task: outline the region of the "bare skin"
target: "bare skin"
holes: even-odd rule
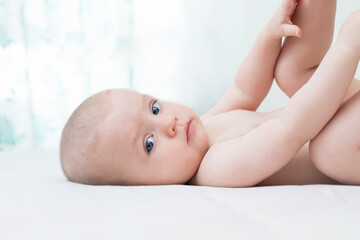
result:
[[[297,6],[294,14],[292,18],[292,22],[303,30],[303,34],[301,38],[290,37],[286,38],[280,52],[275,68],[275,76],[278,86],[291,98],[311,77],[316,70],[331,44],[333,36],[336,7],[336,0],[321,0],[317,1],[309,0],[302,0]],[[286,166],[273,175],[258,184],[259,185],[301,184],[318,183],[324,183],[331,184],[337,182],[325,175],[315,167],[310,156],[309,148],[310,142],[308,142]],[[354,79],[346,94],[345,100],[352,96],[356,87],[356,79]]]
[[[240,66],[233,85],[212,109],[200,118],[191,109],[179,104],[157,100],[149,96],[128,90],[110,90],[111,114],[106,117],[99,128],[99,142],[96,151],[101,157],[101,165],[106,165],[114,176],[120,176],[117,182],[107,183],[132,185],[147,184],[185,184],[226,187],[244,187],[262,185],[335,183],[360,184],[359,148],[360,144],[358,120],[360,116],[360,93],[354,94],[353,79],[360,57],[360,32],[353,29],[360,29],[360,11],[354,12],[343,25],[336,42],[329,49],[332,26],[321,34],[319,43],[310,37],[290,45],[290,39],[305,36],[305,31],[314,32],[311,26],[303,21],[309,11],[313,11],[332,22],[335,10],[332,5],[320,9],[311,4],[319,2],[303,0],[303,11],[299,8],[293,24],[291,20],[296,7],[296,0],[283,0],[281,5],[256,40],[248,55]],[[256,110],[268,93],[274,78],[274,68],[278,81],[283,83],[282,89],[292,96],[286,108],[267,113],[257,113]],[[300,74],[294,70],[292,78],[286,79],[283,75],[282,67],[288,59],[299,62]],[[308,65],[306,58],[297,57],[297,44],[303,45],[311,50],[317,60]],[[340,149],[347,151],[346,164],[342,165]],[[285,46],[281,50],[281,38],[291,36]],[[325,47],[319,49],[322,41],[326,41]],[[333,158],[327,162],[330,149]]]
[[[210,145],[217,144],[225,141],[243,136],[255,128],[261,125],[271,119],[275,119],[280,117],[283,109],[279,109],[274,111],[266,113],[260,113],[252,111],[239,110],[235,110],[204,121],[205,128],[208,130]],[[281,185],[295,184],[299,185],[308,184],[335,184],[336,182],[319,171],[313,164],[310,158],[309,151],[309,143],[306,143],[301,149],[292,159],[287,165],[272,175],[257,184],[258,186]]]
[[[297,153],[303,166],[307,165],[308,168],[296,169],[303,172],[299,178],[299,183],[303,180],[315,183],[334,183],[335,181],[324,175],[325,171],[319,172],[320,168],[315,169],[311,164],[306,164],[309,155],[306,149],[302,151],[303,146],[316,137],[326,125],[334,115],[346,96],[354,75],[359,59],[360,36],[352,33],[351,29],[359,27],[360,23],[359,11],[353,13],[343,25],[338,39],[325,56],[320,65],[307,83],[293,95],[289,103],[278,117],[271,118],[259,126],[241,136],[231,133],[236,132],[236,124],[227,126],[226,137],[222,134],[215,135],[208,127],[210,143],[210,148],[203,160],[197,173],[192,180],[193,184],[231,187],[250,186],[261,184],[288,184],[292,176],[284,171],[282,177],[276,179],[275,174],[288,165],[288,171],[292,170],[289,163],[297,161]],[[211,111],[202,118],[205,126],[210,123],[214,126],[230,119],[229,114],[222,110],[223,106],[231,106],[231,97],[225,96]],[[353,145],[360,146],[357,135],[354,131],[349,139],[354,140]],[[353,164],[358,154],[358,149],[351,151]],[[256,117],[244,119],[244,122],[248,121],[253,122],[260,115],[253,113]],[[255,92],[243,90],[238,86],[240,92],[245,92],[252,96]],[[246,73],[252,68],[248,67],[240,70]],[[261,46],[258,39],[256,48],[261,50]],[[349,118],[354,119],[355,112],[348,115]],[[352,181],[353,184],[360,184],[360,181]],[[337,128],[345,127],[345,122]],[[352,175],[348,178],[353,179],[357,177]],[[351,172],[359,172],[359,168]],[[220,164],[218,159],[224,159]],[[244,76],[251,76],[250,72]],[[256,62],[253,57],[251,61]],[[331,100],[327,96],[332,96]],[[313,172],[309,175],[309,170]],[[269,180],[273,176],[273,181]],[[322,145],[323,149],[327,147]]]
[[[328,183],[332,183],[335,180],[342,183],[352,183],[343,178],[335,177],[339,175],[344,176],[353,176],[357,174],[340,173],[340,166],[356,166],[359,158],[352,155],[358,156],[354,148],[359,143],[359,139],[352,139],[357,136],[348,133],[344,135],[346,131],[352,131],[356,129],[358,125],[353,122],[358,111],[355,106],[356,104],[353,96],[360,90],[360,81],[354,78],[343,100],[344,103],[336,115],[317,137],[311,141],[311,154],[309,150],[309,144],[305,145],[293,160],[286,166],[273,176],[265,180],[262,184],[270,184],[280,180],[284,177],[284,181],[288,175],[293,181],[296,176],[302,176],[306,175],[310,179],[314,179],[318,176],[328,176]],[[291,98],[311,77],[317,68],[331,44],[333,35],[336,4],[336,0],[322,0],[318,1],[306,0],[302,0],[298,6],[292,19],[293,23],[299,26],[304,32],[302,38],[286,38],[280,53],[275,69],[275,74],[276,80],[281,89]],[[332,159],[338,159],[337,166],[332,167]],[[331,173],[327,170],[323,170],[325,165],[328,170],[330,168],[338,174]],[[301,164],[309,168],[297,168],[297,164]],[[343,108],[350,109],[345,115]],[[347,146],[345,148],[343,139],[348,139],[345,142]],[[343,126],[351,126],[351,130]],[[337,152],[329,151],[337,148]],[[354,161],[348,164],[346,161]],[[339,150],[340,145],[343,151]],[[353,100],[349,100],[352,96]],[[358,168],[350,168],[353,170]],[[347,152],[350,156],[346,155]]]
[[[286,38],[280,52],[275,68],[275,78],[278,85],[286,95],[290,98],[309,80],[314,73],[331,45],[334,31],[334,26],[336,7],[336,0],[301,0],[292,18],[292,22],[300,27],[304,33],[301,38]],[[345,101],[355,94],[360,88],[360,81],[354,78],[350,86],[344,99]]]

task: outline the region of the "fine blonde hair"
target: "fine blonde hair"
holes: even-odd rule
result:
[[[99,134],[99,125],[108,113],[108,104],[111,90],[105,90],[89,97],[78,106],[72,114],[65,125],[62,133],[60,145],[60,159],[62,168],[65,175],[69,181],[87,184],[105,184],[104,176],[106,176],[106,168],[101,167],[101,160],[98,155],[97,150]]]

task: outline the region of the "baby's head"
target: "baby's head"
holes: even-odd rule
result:
[[[196,172],[208,148],[208,135],[199,117],[191,109],[180,104],[157,100],[150,96],[130,90],[120,89],[110,89],[98,93],[85,100],[73,113],[66,124],[63,130],[60,147],[60,155],[62,167],[67,178],[71,181],[88,184],[133,185],[182,184],[187,182]]]

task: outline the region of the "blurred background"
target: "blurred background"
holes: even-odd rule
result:
[[[276,0],[83,0],[0,0],[0,151],[11,149],[38,149],[57,150],[62,129],[73,110],[87,97],[101,90],[109,88],[131,88],[167,100],[179,102],[191,107],[200,115],[207,111],[225,92],[232,83],[238,67],[250,48],[256,36],[264,26],[281,1]],[[274,83],[268,96],[258,111],[268,111],[284,106],[288,99]],[[335,37],[341,24],[352,11],[360,8],[360,1],[356,0],[338,1],[335,31]]]

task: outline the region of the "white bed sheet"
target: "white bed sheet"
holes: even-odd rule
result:
[[[67,182],[61,170],[57,152],[41,151],[0,151],[0,239],[135,239],[360,239],[360,187],[356,186],[325,185],[285,186],[246,188],[241,189],[187,186],[180,185],[127,187],[119,186],[89,186]]]

